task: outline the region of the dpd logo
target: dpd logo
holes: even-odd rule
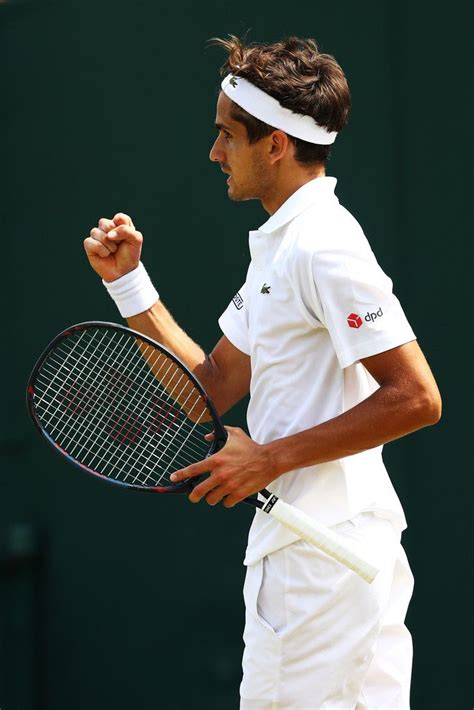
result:
[[[347,318],[347,323],[350,328],[359,329],[363,324],[363,320],[359,315],[355,313],[350,313]],[[375,312],[368,312],[364,317],[365,322],[374,322],[378,318],[384,315],[381,307]]]
[[[355,314],[356,313],[351,313],[347,318],[347,322],[349,326],[349,327],[357,329],[360,328],[363,323],[363,322],[359,315]]]
[[[381,307],[380,307],[377,312],[367,312],[366,316],[365,316],[364,320],[368,322],[373,322],[379,317],[383,316],[383,312]]]

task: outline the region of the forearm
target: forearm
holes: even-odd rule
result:
[[[276,440],[265,445],[275,478],[288,471],[346,457],[378,446],[401,437],[418,429],[438,421],[439,414],[434,403],[422,394],[408,395],[395,387],[385,386],[379,388],[373,395],[346,412],[328,421],[296,434]]]
[[[131,328],[157,341],[176,355],[198,378],[206,389],[212,390],[212,381],[215,377],[214,367],[211,360],[199,345],[194,342],[176,322],[160,299],[149,309],[126,320]]]

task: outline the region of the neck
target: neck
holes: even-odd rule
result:
[[[316,178],[325,176],[325,167],[322,165],[306,170],[290,171],[283,175],[277,175],[277,179],[272,185],[267,195],[261,196],[261,201],[262,205],[268,214],[273,215],[286,201],[295,192],[305,184]]]

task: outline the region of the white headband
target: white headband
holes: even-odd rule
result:
[[[328,132],[326,128],[317,124],[313,118],[308,115],[296,113],[282,106],[279,101],[266,93],[244,78],[239,76],[228,75],[222,82],[221,87],[224,94],[251,115],[269,125],[283,131],[291,136],[314,144],[327,145],[334,143],[337,132]]]

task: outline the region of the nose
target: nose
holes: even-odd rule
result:
[[[217,137],[210,151],[209,155],[209,159],[212,161],[222,163],[224,162],[225,154],[221,148],[219,144],[219,137]]]

